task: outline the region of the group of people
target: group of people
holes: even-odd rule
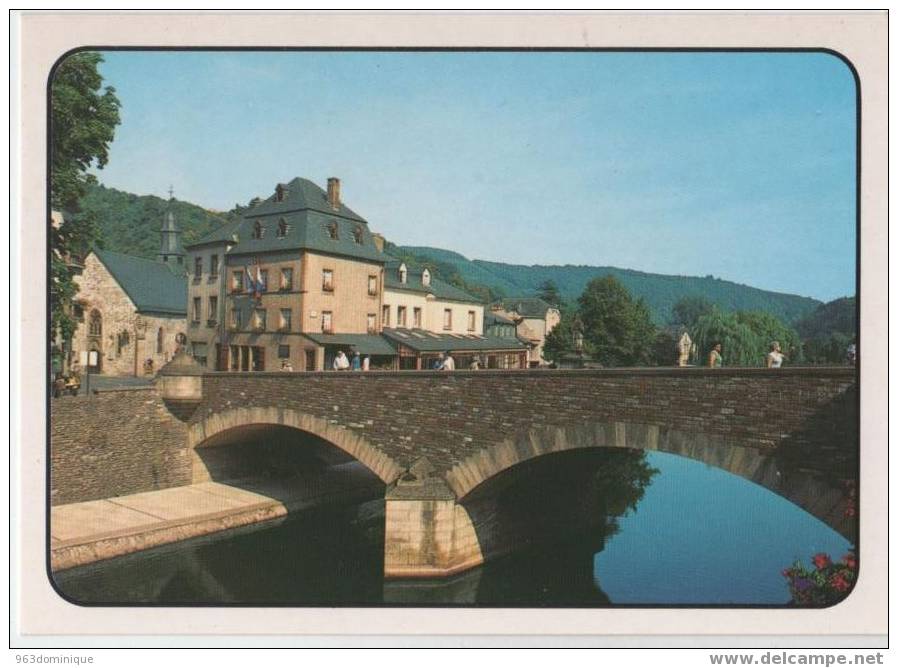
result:
[[[74,361],[67,375],[62,372],[57,372],[54,379],[52,387],[53,397],[58,398],[67,393],[76,396],[80,390],[81,380],[81,373],[79,363]]]
[[[370,370],[370,355],[365,355],[363,358],[358,351],[352,351],[352,358],[350,359],[343,350],[340,350],[335,357],[332,368],[336,371],[344,371],[348,370],[357,371],[366,371]]]
[[[766,368],[780,368],[787,356],[782,352],[780,344],[777,340],[770,343],[770,350],[765,357]],[[718,368],[723,365],[722,348],[722,344],[718,342],[712,346],[708,359],[708,366],[712,368]]]

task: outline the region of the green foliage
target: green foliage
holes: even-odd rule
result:
[[[735,313],[723,313],[715,309],[712,313],[700,317],[694,328],[693,339],[697,349],[700,363],[706,366],[709,353],[716,343],[721,343],[723,366],[761,366],[765,354],[763,340],[746,324],[739,321]]]
[[[98,245],[107,249],[154,260],[160,249],[160,229],[166,210],[171,207],[184,245],[189,245],[228,220],[227,215],[214,213],[192,204],[177,200],[168,201],[152,195],[140,196],[93,184],[79,204],[85,215],[90,215],[96,222],[99,234]]]
[[[602,364],[608,366],[622,366],[646,364],[650,362],[655,332],[647,306],[643,299],[634,300],[625,287],[611,275],[591,280],[578,300],[580,318],[583,324],[584,339],[589,345],[591,355]]]
[[[575,325],[577,321],[577,316],[575,311],[562,311],[560,321],[549,333],[545,338],[544,349],[544,356],[549,360],[557,362],[563,357],[575,353],[573,340]]]
[[[706,364],[710,351],[716,342],[722,345],[723,366],[763,366],[772,341],[779,341],[782,349],[786,354],[788,363],[797,363],[801,361],[801,344],[796,332],[768,313],[751,312],[723,313],[715,309],[712,313],[700,317],[693,329],[693,340],[697,347],[700,363]]]
[[[797,323],[796,327],[803,341],[805,359],[810,363],[821,364],[844,363],[846,358],[846,350],[849,344],[857,340],[857,322],[856,299],[852,297],[838,299],[822,305],[814,312]]]
[[[596,472],[596,488],[598,495],[610,516],[619,517],[632,510],[636,510],[638,502],[642,499],[653,478],[660,471],[648,464],[645,452],[632,450],[607,450],[604,456],[605,460]]]
[[[678,338],[669,329],[664,329],[657,332],[652,342],[650,357],[652,364],[656,366],[675,366],[678,362]]]
[[[49,226],[50,244],[54,252],[51,260],[50,293],[50,326],[52,335],[68,342],[77,326],[68,310],[77,290],[66,264],[68,258],[80,258],[95,239],[97,231],[95,219],[89,214],[80,212],[79,202],[95,178],[86,171],[92,166],[100,170],[107,164],[109,147],[120,119],[119,114],[120,103],[112,87],[103,87],[103,80],[97,69],[103,57],[95,52],[82,52],[68,56],[56,69],[51,85],[50,108],[50,193],[51,209],[65,213],[64,221],[57,227]]]
[[[702,295],[689,295],[679,299],[672,308],[672,312],[670,324],[675,325],[683,325],[688,329],[692,329],[700,317],[711,313],[714,308],[714,304],[706,297]]]
[[[766,291],[709,276],[702,277],[661,275],[606,266],[544,265],[525,266],[469,259],[455,252],[432,247],[400,247],[404,250],[452,265],[464,280],[483,285],[506,294],[520,296],[537,295],[542,285],[547,281],[553,282],[563,300],[574,301],[582,293],[589,281],[599,276],[612,275],[634,296],[643,298],[650,310],[653,322],[659,326],[670,322],[674,305],[685,296],[702,296],[723,311],[766,311],[786,323],[791,323],[811,313],[821,303],[817,300],[800,296]]]
[[[551,280],[546,280],[538,287],[536,295],[552,306],[559,307],[564,301],[562,298],[555,283]]]
[[[735,315],[740,322],[747,325],[763,341],[762,359],[766,359],[766,355],[770,349],[770,344],[775,341],[779,342],[782,351],[786,356],[786,363],[797,364],[803,361],[801,341],[797,332],[792,328],[784,324],[770,314],[761,312],[739,312]]]

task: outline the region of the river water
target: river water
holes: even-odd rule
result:
[[[219,604],[355,606],[364,605],[621,606],[644,605],[786,605],[790,596],[781,571],[798,558],[807,564],[813,554],[823,551],[838,559],[850,549],[848,541],[820,521],[783,498],[751,482],[704,464],[666,453],[606,452],[566,463],[596,472],[591,484],[602,521],[443,581],[396,581],[383,579],[383,501],[374,501],[349,507],[308,511],[279,520],[194,539],[55,573],[56,586],[69,598],[85,604]],[[559,471],[535,466],[531,475],[515,481],[501,493],[514,501],[514,490],[545,490],[548,477],[558,480]]]

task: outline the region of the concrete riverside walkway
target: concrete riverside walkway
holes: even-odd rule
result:
[[[289,512],[338,503],[351,503],[383,496],[383,485],[356,462],[330,467],[312,477],[301,478],[257,479],[224,483],[212,481],[112,498],[56,506],[51,508],[50,543],[52,571],[61,570],[189,538],[284,516]]]

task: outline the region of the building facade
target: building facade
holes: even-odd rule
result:
[[[385,346],[380,338],[384,256],[364,219],[341,202],[339,179],[329,179],[327,192],[307,179],[298,178],[276,187],[272,195],[245,213],[240,220],[222,227],[188,247],[188,306],[191,316],[188,340],[196,360],[210,368],[233,371],[314,370],[329,368],[338,350],[352,347],[360,353],[383,356]]]
[[[533,367],[545,366],[553,361],[546,358],[544,352],[545,341],[546,337],[559,322],[561,317],[559,309],[539,298],[516,298],[502,300],[492,305],[491,310],[495,314],[511,320],[515,323],[517,336],[529,344],[528,366]]]
[[[92,250],[84,260],[82,272],[74,278],[79,288],[72,308],[79,323],[72,340],[72,359],[92,373],[116,376],[151,376],[176,354],[177,336],[186,332],[186,316],[184,299],[186,292],[185,278],[181,270],[184,255],[179,263],[175,253],[166,261],[156,261],[103,250]],[[172,219],[170,225],[178,235]]]

